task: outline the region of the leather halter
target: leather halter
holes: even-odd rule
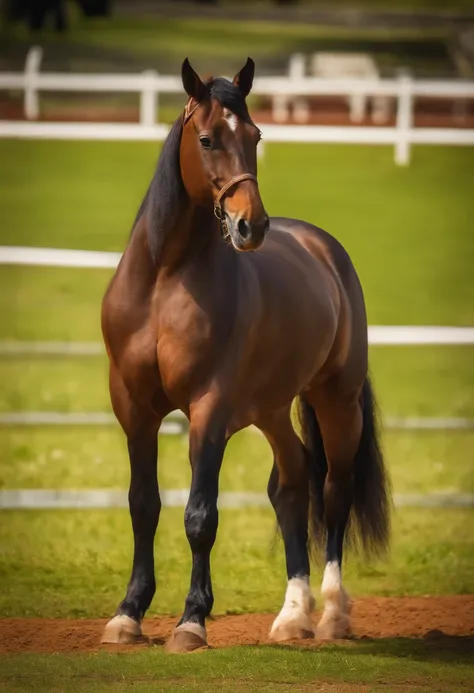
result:
[[[243,173],[235,176],[222,186],[218,193],[214,202],[214,214],[221,222],[225,236],[228,236],[228,230],[224,215],[221,202],[226,193],[233,187],[244,180],[253,180],[258,186],[258,181],[256,176],[250,173]],[[199,105],[199,101],[190,109],[190,101],[186,105],[183,116],[183,127],[188,122]]]
[[[217,218],[223,222],[224,222],[224,212],[222,208],[221,201],[224,196],[232,187],[245,180],[253,180],[258,186],[258,181],[256,176],[252,174],[248,173],[244,173],[234,177],[230,180],[221,188],[216,197],[214,204],[214,213]]]

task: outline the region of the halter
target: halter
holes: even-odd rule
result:
[[[224,224],[224,211],[222,208],[221,201],[223,197],[232,187],[245,180],[253,180],[258,186],[258,181],[256,177],[252,174],[248,173],[244,173],[234,177],[223,186],[218,193],[214,203],[214,213],[217,218]]]
[[[258,180],[256,176],[250,173],[244,173],[235,176],[225,184],[219,191],[214,202],[214,215],[220,220],[223,232],[224,238],[228,237],[229,233],[221,202],[226,193],[234,186],[245,180],[253,180],[258,186]],[[188,122],[199,105],[199,101],[190,110],[190,102],[188,102],[185,108],[183,118],[183,127]]]

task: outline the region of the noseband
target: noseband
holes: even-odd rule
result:
[[[232,177],[219,191],[214,202],[214,215],[220,220],[224,238],[229,237],[229,232],[221,202],[226,193],[234,186],[245,180],[253,180],[258,186],[258,181],[256,176],[250,173],[245,173]],[[185,108],[183,119],[183,126],[188,122],[199,105],[197,102],[191,110],[188,103]]]
[[[218,193],[214,203],[214,213],[216,217],[224,224],[224,211],[221,204],[221,201],[224,196],[232,187],[245,180],[252,180],[258,185],[257,177],[252,174],[248,173],[244,173],[234,177],[223,186]]]

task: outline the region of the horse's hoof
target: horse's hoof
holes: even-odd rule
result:
[[[108,622],[104,630],[101,640],[101,644],[132,644],[143,640],[140,624],[129,616],[123,615],[117,615]]]
[[[276,642],[281,642],[289,640],[297,640],[312,639],[314,636],[314,631],[310,617],[306,616],[302,616],[293,620],[279,623],[275,620],[270,632],[270,638]]]
[[[316,636],[318,640],[331,640],[344,638],[350,636],[350,619],[348,614],[330,613],[324,613],[317,627]]]
[[[172,653],[185,653],[208,647],[206,632],[205,628],[196,623],[184,623],[174,629],[166,645],[167,652]]]

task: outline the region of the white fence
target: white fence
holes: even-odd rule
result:
[[[38,509],[127,507],[127,492],[109,489],[76,490],[12,489],[0,491],[0,509]],[[61,267],[102,268],[113,269],[121,257],[120,253],[40,248],[0,247],[0,264],[19,264]],[[474,344],[474,328],[465,327],[411,326],[370,326],[369,331],[369,343],[383,345],[424,344]],[[114,417],[108,412],[0,412],[0,425],[44,426],[51,425],[109,425],[115,423]],[[102,345],[97,343],[19,342],[0,342],[0,355],[42,354],[47,355],[95,355],[104,353]],[[452,493],[412,494],[394,494],[395,506],[432,507],[472,507],[474,503],[474,494]],[[473,430],[474,421],[466,418],[400,418],[388,417],[385,422],[386,428],[406,430]],[[249,507],[266,507],[269,501],[264,494],[249,492],[222,492],[219,501],[220,507],[238,508]],[[181,434],[186,432],[187,422],[181,412],[174,412],[164,422],[161,430],[162,434]],[[186,505],[189,489],[177,489],[162,492],[162,501],[165,506],[173,507]]]
[[[63,490],[55,489],[1,489],[0,494],[0,510],[9,509],[57,509],[128,508],[128,492],[114,489]],[[395,507],[418,507],[432,508],[455,507],[474,507],[474,494],[464,493],[449,493],[411,494],[394,494],[393,498]],[[271,507],[267,494],[249,491],[236,491],[232,492],[220,491],[218,501],[218,508]],[[162,507],[185,507],[189,496],[189,489],[160,490]]]
[[[321,95],[393,97],[397,102],[395,127],[384,127],[284,125],[259,124],[265,141],[272,142],[394,144],[396,164],[407,165],[410,159],[410,147],[414,144],[441,144],[474,146],[474,129],[438,128],[415,128],[413,124],[414,100],[420,96],[456,99],[474,99],[474,80],[441,81],[414,80],[405,73],[394,79],[330,79],[302,76],[256,77],[252,93],[261,96],[268,96],[277,101],[279,97],[298,97]],[[36,46],[28,55],[23,73],[0,73],[0,89],[23,91],[25,115],[31,121],[38,118],[40,109],[39,94],[43,91],[90,92],[134,92],[140,94],[140,116],[138,124],[68,123],[38,123],[18,121],[0,121],[0,137],[64,139],[117,140],[161,140],[165,138],[169,127],[156,122],[160,94],[183,94],[183,89],[180,77],[162,75],[151,69],[139,74],[84,74],[40,73],[42,50]]]
[[[120,252],[89,251],[70,249],[44,248],[9,246],[0,246],[0,265],[15,265],[107,269],[115,269],[121,257]],[[369,344],[374,345],[474,345],[474,327],[438,326],[369,326]],[[95,355],[102,352],[101,346],[93,343],[76,343],[36,342],[29,346],[21,343],[3,342],[0,346],[0,354],[13,354],[76,355]]]
[[[0,246],[0,264],[12,265],[115,269],[122,255],[116,252],[90,251],[65,249]],[[474,345],[474,327],[438,326],[368,326],[369,345]],[[0,425],[68,425],[107,425],[114,422],[114,418],[108,412],[7,412],[0,414]],[[103,344],[91,342],[28,342],[2,341],[0,345],[0,356],[95,356],[104,354]],[[430,417],[388,417],[385,422],[386,428],[406,430],[471,430],[474,426],[474,420],[464,418]],[[186,423],[177,411],[166,422],[162,432],[170,434],[184,432]]]

